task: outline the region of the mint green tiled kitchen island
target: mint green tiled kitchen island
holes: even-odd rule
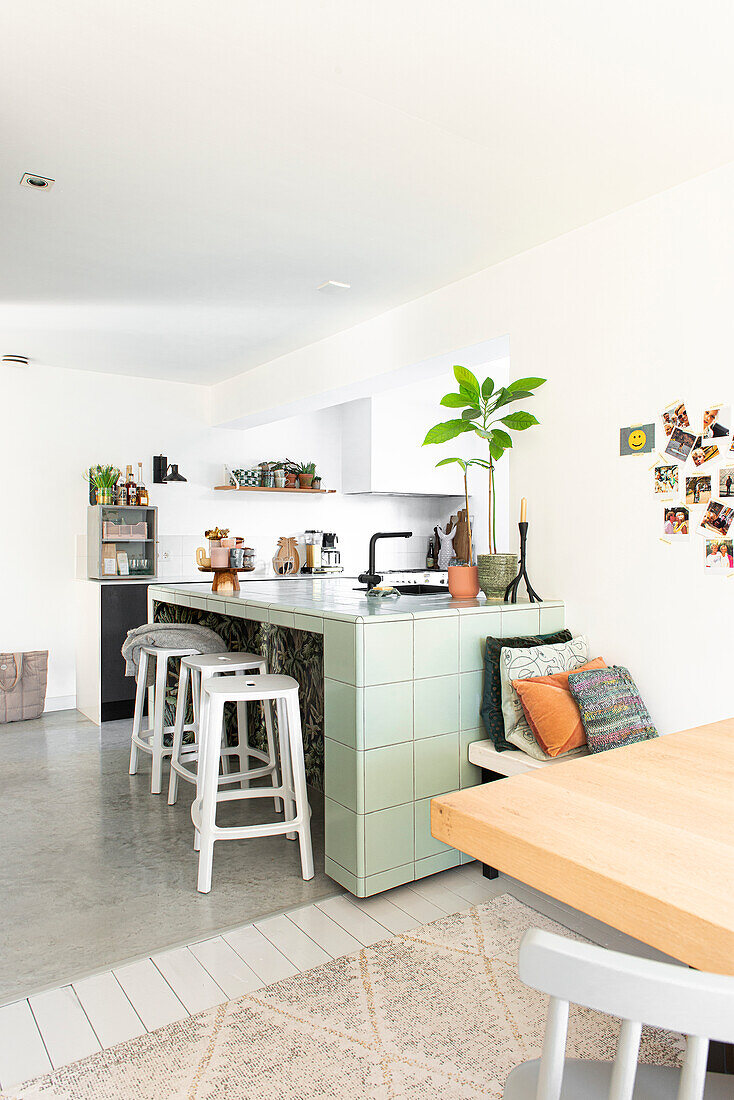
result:
[[[357,897],[365,897],[458,864],[464,857],[431,836],[429,807],[432,796],[479,783],[479,770],[468,762],[468,744],[486,737],[479,714],[483,680],[484,638],[547,633],[564,627],[564,607],[561,601],[548,601],[540,605],[491,603],[484,600],[454,601],[447,595],[401,597],[395,601],[376,603],[355,590],[353,579],[303,579],[250,582],[238,593],[221,597],[198,585],[159,585],[149,587],[150,619],[155,604],[187,607],[277,627],[323,635],[325,872]]]

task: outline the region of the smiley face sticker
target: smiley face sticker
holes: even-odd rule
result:
[[[654,423],[629,426],[620,429],[620,456],[649,453],[655,449],[655,427]]]

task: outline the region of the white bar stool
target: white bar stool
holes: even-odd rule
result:
[[[229,673],[248,672],[264,675],[268,672],[266,660],[258,654],[243,652],[203,654],[183,658],[180,667],[169,782],[168,803],[172,806],[177,800],[179,778],[193,784],[197,782],[199,743],[201,684],[213,676]],[[239,781],[241,788],[248,788],[252,779],[270,776],[273,788],[279,785],[277,759],[270,707],[262,703],[267,737],[267,753],[249,745],[247,702],[237,702],[238,747],[229,748],[223,735],[221,754],[224,772],[232,756],[238,759],[237,774],[223,774],[219,781],[220,785]],[[190,684],[192,697],[194,744],[184,744],[185,719]],[[249,757],[264,765],[250,770]],[[275,801],[277,811],[281,809],[282,801],[278,797]]]
[[[200,734],[201,747],[197,794],[190,813],[198,836],[195,846],[199,848],[198,892],[208,893],[211,888],[214,841],[224,839],[245,839],[284,834],[291,840],[298,836],[303,879],[310,880],[314,874],[310,827],[310,810],[307,794],[297,681],[286,675],[262,675],[254,676],[212,677],[202,683]],[[219,789],[219,764],[225,702],[250,703],[262,700],[268,710],[275,702],[277,714],[282,778],[280,787],[225,790]],[[221,827],[216,824],[217,803],[236,799],[273,798],[281,795],[284,805],[284,819],[262,824],[237,827]]]
[[[137,774],[140,749],[152,756],[151,793],[161,794],[163,761],[164,757],[171,756],[172,749],[164,746],[164,733],[173,732],[174,726],[165,726],[164,721],[168,660],[177,657],[185,658],[200,652],[195,649],[170,649],[153,646],[143,646],[140,651],[131,744],[129,775]],[[142,730],[143,713],[148,676],[148,665],[151,660],[155,661],[155,680],[148,693],[148,730]]]

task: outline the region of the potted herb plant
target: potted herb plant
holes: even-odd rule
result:
[[[96,464],[90,467],[83,476],[95,489],[96,504],[112,504],[114,500],[114,489],[121,473],[120,469],[111,465]]]
[[[488,554],[477,554],[478,577],[480,586],[488,598],[503,598],[506,587],[517,573],[517,554],[497,553],[496,536],[496,495],[494,489],[495,465],[514,443],[507,431],[523,431],[539,422],[533,414],[523,410],[508,412],[505,407],[512,403],[532,397],[534,391],[547,380],[542,378],[530,377],[515,380],[506,387],[495,388],[494,380],[487,377],[481,384],[471,371],[457,364],[454,368],[454,375],[458,385],[458,392],[446,394],[441,400],[441,405],[454,409],[462,409],[461,417],[436,424],[426,435],[423,445],[443,443],[471,431],[487,442],[489,459],[472,459],[465,463],[456,459],[442,461],[457,461],[464,465],[480,465],[488,471]]]

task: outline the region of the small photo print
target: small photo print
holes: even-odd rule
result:
[[[696,442],[696,436],[692,433],[681,428],[674,428],[670,436],[665,452],[665,454],[678,461],[685,462],[688,458]]]
[[[679,484],[679,467],[676,465],[656,465],[654,468],[654,490],[657,495],[678,497]]]
[[[719,497],[734,497],[734,467],[721,467],[719,470]]]
[[[663,411],[662,416],[663,427],[666,437],[670,437],[675,428],[686,428],[690,427],[690,423],[684,403],[675,403]]]
[[[695,466],[699,467],[719,455],[719,448],[714,444],[706,444],[699,436],[695,442],[693,449],[690,456]]]
[[[727,406],[712,406],[704,411],[703,418],[703,428],[702,435],[704,440],[715,439],[722,439],[726,438],[730,435],[731,421],[731,409]]]
[[[690,505],[709,504],[711,497],[711,475],[695,475],[686,477],[686,504]]]
[[[710,534],[721,537],[727,536],[734,517],[734,509],[727,506],[718,501],[710,503],[701,520],[701,533]]]
[[[669,537],[687,537],[690,532],[690,520],[689,509],[682,505],[664,508],[664,534]]]
[[[705,569],[715,572],[730,572],[734,567],[733,544],[731,539],[713,540],[705,539]]]

